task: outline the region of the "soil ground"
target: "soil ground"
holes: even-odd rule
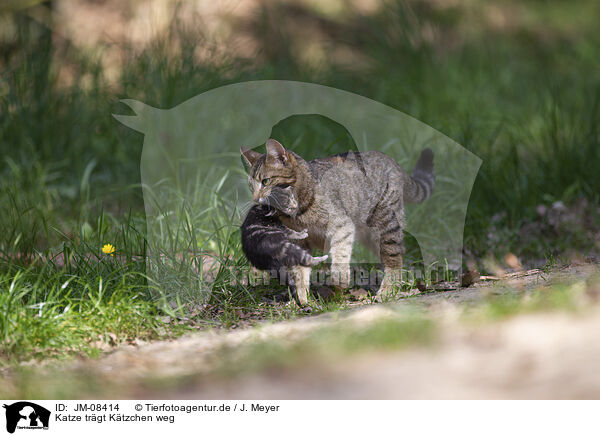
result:
[[[170,341],[122,347],[97,359],[87,359],[68,364],[67,373],[81,374],[123,389],[100,391],[91,396],[109,396],[119,392],[129,397],[232,399],[333,399],[439,398],[600,398],[600,303],[586,304],[585,310],[538,312],[519,314],[491,322],[465,322],[462,314],[465,306],[476,305],[488,296],[566,283],[575,290],[599,270],[595,265],[579,265],[560,269],[547,274],[539,271],[512,275],[508,280],[479,283],[469,288],[419,295],[390,304],[370,304],[339,312],[227,331],[207,331]],[[243,349],[258,343],[293,343],[331,326],[366,326],[383,319],[396,316],[408,308],[425,312],[441,327],[434,344],[416,344],[396,350],[378,350],[315,358],[303,358],[301,364],[267,366],[231,373],[215,372],[221,351]]]

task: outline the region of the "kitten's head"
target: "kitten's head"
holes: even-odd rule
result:
[[[294,216],[298,208],[298,202],[296,196],[295,187],[297,180],[298,167],[297,160],[298,156],[285,149],[280,143],[273,139],[269,139],[266,143],[267,154],[263,154],[241,147],[242,155],[250,167],[248,179],[249,185],[253,195],[253,200],[259,204],[266,204],[279,210],[285,214]]]
[[[291,186],[283,187],[276,186],[272,188],[268,197],[259,200],[259,203],[265,205],[271,209],[273,215],[276,211],[280,211],[289,216],[294,216],[297,214],[299,205],[295,195]]]

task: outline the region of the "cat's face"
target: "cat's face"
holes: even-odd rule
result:
[[[268,205],[275,208],[288,215],[294,216],[298,207],[298,202],[295,195],[296,172],[297,166],[295,157],[284,149],[282,145],[273,139],[269,139],[266,144],[267,151],[264,155],[254,151],[242,148],[242,155],[250,167],[248,181],[255,202],[259,204]]]

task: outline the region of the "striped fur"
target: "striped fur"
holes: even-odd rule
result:
[[[395,287],[401,274],[403,251],[404,202],[423,202],[431,195],[434,186],[433,153],[430,149],[424,149],[410,176],[391,157],[376,151],[350,152],[310,161],[305,160],[273,139],[269,139],[266,144],[267,153],[263,155],[243,148],[241,153],[251,167],[249,181],[256,202],[263,204],[277,186],[286,186],[297,203],[292,207],[276,207],[278,218],[286,228],[299,230],[308,229],[308,237],[301,242],[303,247],[325,250],[331,254],[331,280],[336,286],[344,288],[350,284],[350,261],[354,242],[358,240],[378,253],[385,267],[385,276],[379,291],[380,295],[388,293]],[[298,287],[297,294],[301,304],[306,304],[308,266],[298,266],[291,269],[293,274],[302,284],[303,288]]]
[[[427,148],[422,151],[419,159],[412,172],[411,176],[408,180],[404,188],[404,200],[413,203],[420,203],[429,198],[433,190],[435,182],[433,160],[434,156],[432,150]]]
[[[250,209],[241,227],[242,249],[248,260],[253,266],[261,270],[278,271],[282,268],[287,268],[295,266],[314,266],[326,260],[328,256],[314,257],[307,251],[292,241],[305,239],[308,235],[307,231],[297,232],[284,226],[277,216],[268,214],[272,211],[266,206],[256,205]]]

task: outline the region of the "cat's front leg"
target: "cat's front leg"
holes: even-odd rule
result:
[[[347,222],[339,223],[333,230],[330,237],[330,253],[332,261],[331,266],[331,284],[338,288],[345,289],[349,287],[350,283],[350,263],[355,235],[355,228],[352,222]]]
[[[299,306],[303,307],[307,305],[308,301],[308,296],[310,285],[310,280],[311,268],[309,267],[298,265],[290,268],[290,272],[292,277],[292,285],[296,302]]]

